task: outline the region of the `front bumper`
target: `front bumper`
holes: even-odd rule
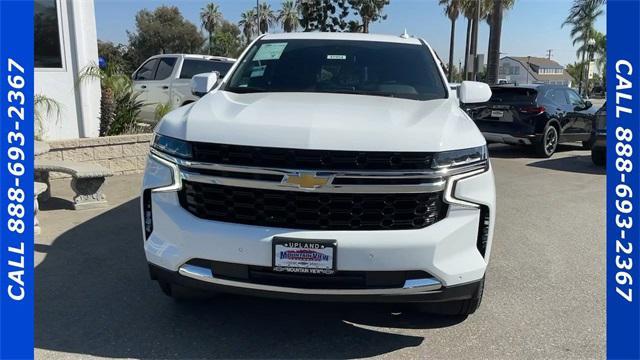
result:
[[[430,301],[426,298],[438,299],[451,289],[461,288],[452,298],[468,298],[474,288],[484,277],[490,254],[495,214],[495,195],[493,174],[490,166],[486,171],[458,180],[451,187],[456,200],[481,205],[481,208],[450,204],[445,218],[425,228],[405,230],[333,231],[301,230],[248,225],[201,219],[181,207],[176,190],[148,193],[154,226],[144,242],[145,253],[152,270],[152,276],[188,286],[215,288],[271,296],[278,294],[285,297],[306,298],[322,297],[351,298],[359,299],[375,297],[409,301]],[[217,277],[214,268],[194,267],[189,261],[196,259],[269,268],[272,264],[272,240],[275,236],[302,239],[331,239],[337,242],[336,270],[346,272],[399,271],[428,273],[427,277],[410,279],[403,285],[390,288],[338,289],[325,288],[317,289],[283,286],[265,286],[247,281],[238,281]],[[486,243],[480,248],[478,239],[482,228],[486,233]],[[487,226],[482,215],[489,213]],[[145,181],[144,187],[155,187]]]
[[[155,265],[149,264],[150,275],[153,280],[157,280],[172,284],[177,284],[184,287],[206,291],[222,292],[243,295],[292,300],[317,301],[397,303],[424,302],[440,302],[470,299],[478,295],[483,279],[469,283],[447,287],[442,286],[434,280],[428,281],[407,283],[403,288],[377,289],[309,289],[259,285],[251,283],[221,279],[216,279],[211,269],[185,264],[178,273]]]

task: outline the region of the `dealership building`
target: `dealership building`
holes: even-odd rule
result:
[[[74,1],[70,0],[34,0],[34,68],[34,95],[43,96],[57,103],[60,111],[51,111],[47,113],[44,106],[37,106],[35,110],[40,112],[42,120],[40,124],[35,124],[38,136],[46,140],[67,139],[98,136],[99,123],[100,85],[98,80],[92,79],[84,81],[79,81],[79,75],[86,66],[97,63],[98,57],[95,15],[93,0]]]

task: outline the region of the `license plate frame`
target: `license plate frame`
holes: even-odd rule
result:
[[[272,267],[273,271],[280,272],[307,274],[319,274],[330,275],[336,273],[337,255],[337,241],[328,239],[306,239],[282,237],[273,237],[272,242]],[[282,255],[282,251],[288,251],[290,255]],[[314,261],[313,258],[319,258],[320,261]],[[303,258],[308,256],[308,260]]]

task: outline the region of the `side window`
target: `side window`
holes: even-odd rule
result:
[[[174,66],[176,62],[176,57],[164,57],[160,59],[155,76],[155,80],[163,80],[168,78],[172,74]]]
[[[232,62],[218,61],[186,59],[183,64],[180,75],[180,79],[191,79],[194,75],[216,71],[219,72],[221,77],[224,77],[233,64]]]
[[[567,94],[567,98],[569,103],[574,106],[579,106],[583,105],[583,100],[575,91],[568,89],[566,90],[565,90]]]
[[[136,73],[133,80],[153,80],[155,75],[156,69],[160,60],[156,58],[146,62]]]
[[[566,96],[563,90],[561,89],[555,89],[551,88],[553,89],[548,90],[546,95],[545,97],[549,100],[555,104],[563,106],[568,104]]]

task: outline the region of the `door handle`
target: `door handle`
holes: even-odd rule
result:
[[[145,85],[141,85],[141,89],[145,89],[148,87]]]
[[[170,86],[164,85],[166,86],[162,86],[162,89],[166,89],[165,90],[170,88],[168,87]]]

